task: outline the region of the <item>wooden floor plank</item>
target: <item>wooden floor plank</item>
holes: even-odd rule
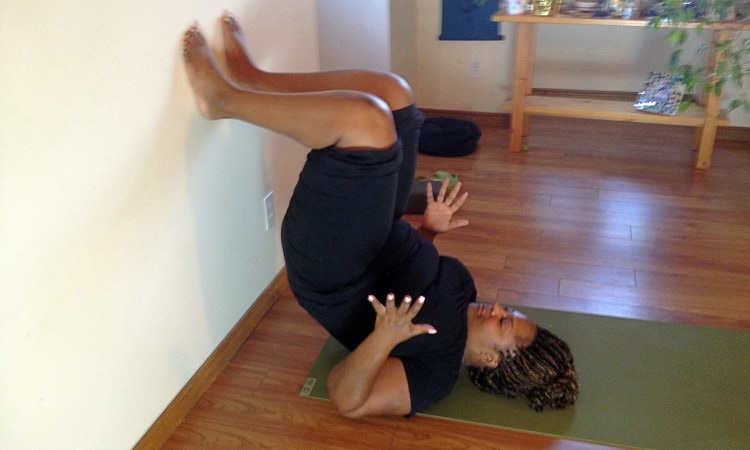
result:
[[[504,270],[514,272],[539,274],[554,277],[594,282],[602,284],[610,284],[624,286],[636,286],[635,270],[630,268],[615,267],[611,266],[573,263],[546,258],[532,258],[512,255],[506,258]]]
[[[528,138],[529,152],[513,154],[507,151],[508,133],[505,129],[484,128],[480,149],[470,156],[459,158],[419,157],[418,174],[428,176],[438,169],[458,173],[470,195],[461,214],[471,220],[471,226],[437,238],[439,250],[463,260],[474,276],[480,299],[515,305],[638,319],[678,322],[750,330],[750,176],[750,145],[717,142],[710,172],[693,169],[692,130],[687,128],[532,117],[533,134]],[[341,418],[331,403],[302,397],[298,394],[328,334],[299,307],[288,289],[165,445],[169,449],[319,448],[408,449],[416,448],[591,449],[604,447],[576,441],[429,418],[379,418],[357,421]]]

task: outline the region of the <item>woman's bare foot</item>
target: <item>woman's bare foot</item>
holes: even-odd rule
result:
[[[244,87],[255,89],[262,88],[262,83],[261,79],[265,73],[255,66],[245,46],[245,37],[237,21],[229,12],[225,12],[221,19],[221,23],[223,32],[224,50],[227,63],[232,80]]]
[[[200,110],[207,119],[218,119],[227,117],[227,99],[234,88],[220,72],[205,39],[197,25],[193,25],[185,32],[183,40],[183,53],[187,75]]]

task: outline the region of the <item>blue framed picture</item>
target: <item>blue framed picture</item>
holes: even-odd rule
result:
[[[491,15],[498,11],[498,0],[442,0],[442,26],[440,40],[500,40],[504,39],[500,34],[500,24],[490,20]]]

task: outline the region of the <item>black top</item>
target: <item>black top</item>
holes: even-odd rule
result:
[[[383,301],[388,293],[394,293],[399,303],[405,294],[416,298],[421,294],[427,299],[413,323],[427,323],[437,328],[437,334],[417,336],[397,346],[390,354],[402,360],[408,381],[413,414],[445,397],[455,386],[465,348],[467,332],[466,313],[468,303],[476,299],[474,283],[467,269],[457,260],[439,255],[433,244],[420,238],[416,230],[398,217],[404,194],[403,177],[413,177],[413,167],[404,175],[404,167],[411,158],[402,154],[402,139],[392,149],[381,151],[346,151],[332,147],[310,152],[296,187],[282,225],[282,242],[290,285],[299,303],[338,340],[352,351],[374,330],[375,312],[366,297],[371,294]],[[393,113],[399,130],[421,125],[421,114],[413,107]],[[416,152],[415,145],[404,145],[404,152]]]
[[[373,294],[383,301],[387,293],[394,292],[398,303],[407,294],[415,298],[422,294],[427,300],[413,322],[431,324],[437,331],[435,335],[423,334],[400,344],[392,351],[391,356],[400,357],[404,366],[411,396],[412,414],[420,411],[449,394],[457,380],[466,344],[467,332],[467,305],[476,299],[476,292],[472,278],[466,268],[456,259],[438,255],[432,243],[418,239],[417,232],[404,221],[395,221],[393,236],[366,275],[335,292],[321,293],[292,283],[295,271],[289,271],[290,284],[298,300],[334,337],[352,351],[374,330],[375,313],[367,299],[367,294]]]

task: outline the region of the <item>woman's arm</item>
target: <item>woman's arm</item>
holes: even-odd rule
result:
[[[466,192],[459,196],[462,185],[459,181],[446,197],[448,188],[449,180],[445,179],[442,184],[436,199],[434,196],[431,183],[427,183],[426,193],[427,201],[427,205],[423,216],[422,223],[418,229],[421,238],[433,241],[437,234],[443,233],[459,227],[468,225],[468,220],[464,219],[454,219],[453,216],[460,208],[463,204],[468,196]]]
[[[405,297],[400,306],[396,308],[394,296],[389,294],[385,306],[372,296],[368,298],[377,314],[374,330],[354,351],[332,369],[328,377],[328,392],[332,401],[343,415],[350,417],[359,417],[377,415],[405,415],[411,411],[410,393],[403,365],[400,359],[388,356],[395,346],[415,336],[426,333],[433,334],[437,331],[432,326],[425,324],[413,324],[412,321],[424,303],[423,297],[412,303],[410,297]]]

